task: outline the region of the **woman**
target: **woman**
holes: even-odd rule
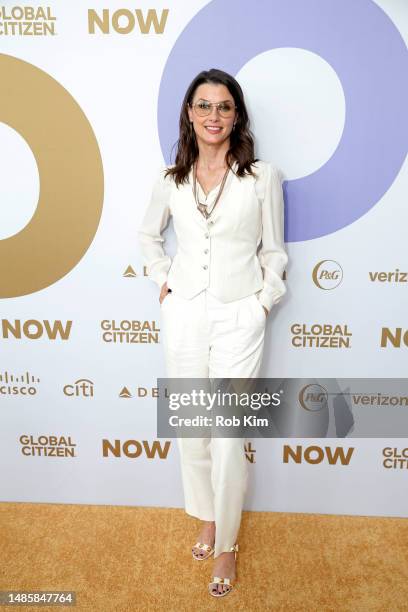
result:
[[[266,316],[287,290],[281,278],[288,259],[284,247],[284,217],[282,188],[279,172],[273,165],[254,158],[254,143],[241,87],[232,76],[217,68],[199,73],[187,89],[181,108],[178,145],[175,164],[162,170],[156,180],[150,202],[138,233],[142,253],[149,275],[159,285],[163,330],[163,344],[168,377],[209,378],[257,378],[263,351]],[[194,560],[203,560],[214,554],[213,578],[209,585],[210,595],[223,596],[230,592],[235,582],[235,564],[238,547],[237,540],[248,476],[243,438],[178,438],[186,512],[202,520],[202,527],[192,551]],[[164,251],[162,233],[172,215],[178,246],[173,261]]]

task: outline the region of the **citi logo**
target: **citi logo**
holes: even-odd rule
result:
[[[348,448],[347,450],[342,447],[336,447],[333,449],[328,446],[322,447],[315,445],[304,448],[301,444],[293,448],[289,445],[284,445],[283,450],[283,463],[287,463],[292,462],[297,464],[304,463],[315,464],[326,463],[330,465],[334,465],[338,463],[342,465],[349,465],[352,455],[354,451],[354,447]]]
[[[58,338],[62,340],[68,340],[72,326],[72,321],[68,321],[64,324],[59,320],[51,322],[47,320],[40,321],[32,319],[27,321],[15,320],[12,322],[3,318],[1,321],[1,334],[0,338],[7,339],[13,338],[18,339],[26,338],[32,340],[37,340],[45,336],[48,340],[55,340]]]
[[[322,260],[316,264],[312,272],[312,278],[315,285],[319,288],[325,290],[331,290],[337,287],[341,282],[343,278],[343,271],[339,263],[333,260]]]
[[[299,401],[302,408],[308,411],[315,412],[319,411],[327,407],[328,399],[328,393],[326,389],[320,385],[316,384],[310,384],[312,385],[307,385],[300,390],[299,395]]]
[[[65,396],[72,397],[94,397],[94,384],[91,380],[87,379],[79,379],[72,384],[68,384],[63,387],[63,392]]]
[[[127,34],[131,33],[137,28],[140,34],[163,34],[167,20],[169,9],[162,9],[159,18],[158,13],[155,9],[149,9],[145,12],[140,9],[131,10],[126,8],[120,8],[111,13],[109,9],[104,9],[99,13],[94,9],[88,9],[88,30],[89,34],[95,34],[96,29],[103,34],[109,34],[112,30],[119,34]]]
[[[162,442],[158,440],[151,442],[146,440],[140,441],[131,439],[123,442],[117,439],[112,442],[106,439],[102,439],[102,457],[108,457],[112,456],[118,458],[123,456],[128,458],[135,459],[144,456],[148,459],[166,459],[171,445],[171,441]]]
[[[387,327],[382,327],[381,333],[380,346],[384,348],[388,346],[391,346],[395,348],[401,348],[402,344],[408,347],[408,330],[403,330],[403,328],[396,328],[393,330]]]

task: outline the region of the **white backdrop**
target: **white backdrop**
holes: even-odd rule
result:
[[[0,114],[0,221],[1,321],[0,348],[1,500],[183,507],[183,501],[176,442],[156,437],[156,379],[166,376],[161,343],[158,289],[144,274],[136,233],[158,169],[170,160],[166,134],[160,133],[160,91],[173,47],[203,9],[222,4],[180,0],[166,4],[95,1],[87,7],[64,0],[48,1],[51,34],[11,32],[9,22],[30,22],[25,12],[10,14],[15,3],[5,2],[0,17],[0,54],[27,62],[58,82],[80,108],[93,133],[100,155],[87,178],[71,172],[71,165],[58,162],[69,183],[87,182],[84,198],[69,199],[66,186],[49,189],[54,205],[66,196],[65,210],[75,206],[75,225],[64,233],[65,221],[62,213],[43,227],[42,241],[33,240],[27,251],[12,251],[13,239],[27,234],[47,188],[37,150],[23,130]],[[371,281],[370,272],[408,272],[406,243],[408,178],[407,160],[396,161],[386,189],[359,217],[330,232],[291,239],[290,228],[297,224],[291,213],[291,195],[302,201],[302,184],[295,193],[289,187],[321,170],[340,149],[350,111],[344,82],[327,57],[291,41],[276,43],[271,35],[270,48],[246,61],[235,73],[245,92],[260,157],[278,164],[286,180],[288,242],[287,294],[268,319],[262,377],[350,377],[381,378],[406,377],[408,343],[380,345],[383,329],[407,331],[407,280]],[[252,476],[245,509],[321,513],[408,516],[407,474],[408,444],[405,438],[359,439],[351,438],[287,439],[249,439],[247,453]],[[406,44],[408,37],[408,5],[402,0],[343,2],[349,21],[360,20],[359,7],[390,23]],[[295,347],[293,325],[326,324],[346,326],[352,334],[349,348]],[[32,91],[11,70],[7,61],[0,65],[4,99],[18,82],[22,88],[17,106],[22,115],[34,104]],[[140,33],[135,8],[146,16],[148,10],[169,10],[162,33]],[[54,113],[63,130],[66,114],[53,106],[36,125],[40,145],[52,160],[55,153],[47,138],[47,118]],[[90,9],[102,18],[104,8],[111,18],[116,10],[125,11],[108,33],[89,29]],[[213,43],[204,28],[202,41],[197,41],[203,68],[217,67],[228,70],[231,46],[219,58],[218,66],[207,64],[207,47]],[[323,259],[327,269],[342,270],[341,283],[315,282],[313,272]],[[106,321],[133,326],[136,332],[119,338],[105,333]],[[70,152],[88,169],[88,153],[74,133]],[[354,449],[348,461],[331,463],[327,455],[337,448]],[[285,447],[305,450],[303,462],[284,461]],[[384,466],[385,447],[407,458]],[[308,461],[308,446],[322,449],[321,461]],[[166,247],[172,255],[176,247],[171,225],[166,234]],[[136,333],[139,322],[154,330],[150,337]],[[30,267],[30,261],[43,247],[47,257]],[[175,85],[173,115],[184,92]],[[130,12],[136,15],[134,29],[124,33]],[[339,50],[349,54],[349,40],[339,40]],[[284,2],[270,2],[277,15]],[[317,10],[316,2],[303,2],[310,11]],[[67,333],[47,333],[58,325]],[[328,187],[334,194],[340,186],[334,182]],[[82,253],[69,261],[71,249]],[[64,253],[65,269],[60,266],[60,251]],[[186,70],[186,83],[196,76]],[[9,329],[23,326],[21,335]],[[228,0],[222,10],[233,10]],[[256,13],[265,3],[254,3]],[[358,135],[360,123],[351,127]]]

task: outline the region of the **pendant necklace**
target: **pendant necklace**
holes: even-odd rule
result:
[[[228,175],[230,169],[228,166],[225,172],[222,180],[214,203],[212,208],[210,212],[208,212],[208,208],[206,204],[199,202],[197,190],[197,162],[193,166],[193,190],[195,202],[197,207],[203,216],[208,219],[214,210],[220,198]]]

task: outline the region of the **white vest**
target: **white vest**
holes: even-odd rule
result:
[[[281,176],[278,168],[267,162],[259,161],[252,166],[258,178],[250,176],[238,177],[230,170],[220,199],[207,221],[196,207],[192,187],[192,169],[189,175],[189,182],[177,188],[171,176],[164,178],[165,168],[161,169],[154,185],[150,201],[138,231],[140,246],[149,277],[161,288],[164,282],[177,294],[189,300],[206,288],[223,302],[228,302],[256,293],[260,302],[269,310],[287,292],[282,277],[288,258],[284,245],[284,207]],[[177,251],[172,260],[164,251],[162,233],[167,224],[172,215],[177,242]],[[218,191],[219,185],[209,192],[207,202],[210,211]],[[205,202],[205,195],[197,181],[199,201]],[[235,161],[233,169],[238,167]]]

